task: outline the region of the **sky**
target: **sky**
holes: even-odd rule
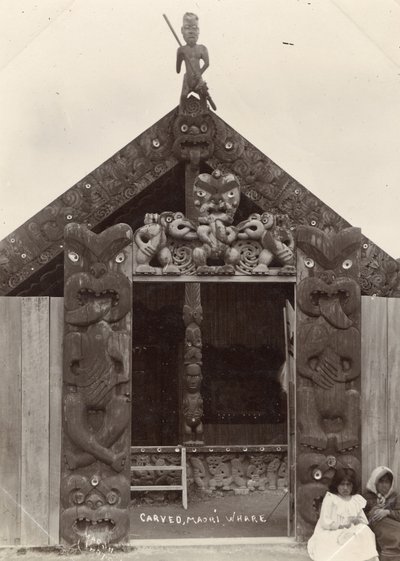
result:
[[[179,36],[183,13],[191,10],[199,15],[200,42],[208,47],[211,64],[204,75],[217,108],[217,114],[287,172],[392,256],[400,258],[400,0],[5,0],[0,0],[0,239],[2,239],[178,105],[182,79],[175,71],[176,42],[161,14],[166,13]]]

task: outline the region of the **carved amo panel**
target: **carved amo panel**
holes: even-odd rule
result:
[[[63,427],[61,499],[61,537],[68,543],[82,545],[117,543],[128,539],[129,525],[128,509],[130,497],[130,381],[131,359],[131,311],[132,299],[130,274],[132,263],[132,232],[129,226],[120,223],[97,235],[80,224],[69,224],[65,230],[65,257]]]
[[[297,419],[298,526],[297,531],[300,537],[307,537],[311,532],[318,518],[318,507],[335,469],[340,465],[351,467],[360,477],[360,375],[361,371],[360,326],[361,295],[359,281],[361,231],[357,228],[347,228],[337,234],[327,234],[316,228],[303,226],[297,229]]]

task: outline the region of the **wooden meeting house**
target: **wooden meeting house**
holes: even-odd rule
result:
[[[277,488],[287,489],[290,499],[288,513],[290,535],[300,541],[311,534],[318,515],[318,503],[338,466],[352,466],[363,483],[374,466],[387,463],[400,476],[400,451],[398,437],[400,386],[398,382],[400,318],[400,265],[222,120],[215,111],[207,89],[202,86],[182,97],[178,106],[8,236],[0,243],[0,357],[2,388],[0,395],[0,545],[39,545],[83,543],[85,537],[95,536],[97,543],[126,543],[129,539],[129,508],[132,495],[143,490],[172,488],[182,493],[184,509],[194,493],[208,498],[216,493],[242,494]]]

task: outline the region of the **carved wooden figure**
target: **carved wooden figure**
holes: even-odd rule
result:
[[[198,45],[197,42],[199,35],[198,18],[196,14],[188,12],[183,15],[183,22],[181,30],[186,45],[181,44],[167,17],[163,15],[180,46],[177,51],[176,68],[178,74],[181,69],[182,62],[185,62],[186,67],[186,71],[183,82],[181,96],[181,106],[184,105],[188,95],[192,92],[196,92],[200,97],[209,103],[212,108],[216,110],[215,104],[210,96],[206,82],[203,80],[202,75],[209,66],[209,58],[207,48],[203,45]]]
[[[357,228],[347,228],[337,234],[327,234],[313,227],[299,226],[297,232],[297,353],[298,471],[298,535],[304,537],[311,533],[312,527],[318,517],[318,505],[338,464],[345,465],[359,472],[360,436],[360,376],[361,370],[360,319],[361,302],[359,280],[359,268],[361,245],[361,231]]]
[[[237,242],[234,247],[242,254],[250,251],[250,260],[257,259],[257,265],[251,268],[251,274],[256,275],[265,275],[269,274],[269,266],[274,258],[281,263],[282,267],[280,274],[295,274],[294,257],[294,238],[289,228],[284,223],[284,218],[281,216],[275,216],[267,211],[261,214],[256,213],[251,214],[247,220],[243,221],[236,226],[237,232]],[[250,242],[247,246],[244,242]]]
[[[95,544],[110,544],[128,540],[129,524],[128,508],[130,499],[130,416],[131,322],[132,288],[130,279],[132,264],[132,232],[129,226],[120,223],[97,235],[80,224],[70,224],[65,229],[65,271],[64,304],[65,308],[63,414],[63,452],[61,498],[61,536],[67,543],[78,543],[83,547]]]
[[[203,410],[203,402],[201,394],[201,388],[202,374],[201,370],[202,360],[202,346],[201,331],[200,327],[202,319],[202,310],[200,296],[200,283],[186,283],[185,288],[185,302],[183,312],[183,317],[186,328],[185,335],[184,369],[183,392],[182,406],[183,426],[183,438],[185,444],[203,444],[203,426],[202,422]]]
[[[194,182],[193,191],[194,204],[199,212],[197,233],[202,245],[193,249],[193,259],[197,267],[197,274],[235,274],[234,266],[239,261],[240,255],[236,249],[231,247],[237,236],[236,230],[231,225],[240,200],[240,188],[237,178],[232,174],[223,175],[218,169],[211,174],[200,174]],[[208,264],[209,258],[222,260],[224,264],[220,266],[213,266]]]
[[[197,237],[195,226],[188,220],[184,216],[181,212],[175,212],[165,211],[159,215],[155,213],[146,213],[144,221],[144,225],[135,232],[134,239],[136,245],[135,262],[135,274],[150,274],[179,275],[181,270],[174,264],[170,248],[168,244],[169,239],[178,242],[194,241]],[[157,261],[156,266],[151,265],[151,261]]]

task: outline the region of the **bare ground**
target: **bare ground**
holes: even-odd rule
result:
[[[11,561],[136,561],[186,561],[190,558],[190,561],[243,561],[246,557],[252,561],[309,561],[305,546],[297,544],[289,545],[277,545],[241,545],[207,546],[153,547],[126,548],[122,550],[99,550],[95,552],[89,552],[79,553],[61,549],[57,551],[33,550],[28,550],[24,548],[15,549],[0,549],[0,561]]]
[[[288,536],[287,518],[288,514],[288,497],[283,490],[267,490],[262,492],[256,491],[246,495],[223,494],[196,498],[189,501],[188,509],[184,510],[180,503],[172,503],[132,504],[131,509],[131,539],[150,539],[205,538],[231,538]]]

